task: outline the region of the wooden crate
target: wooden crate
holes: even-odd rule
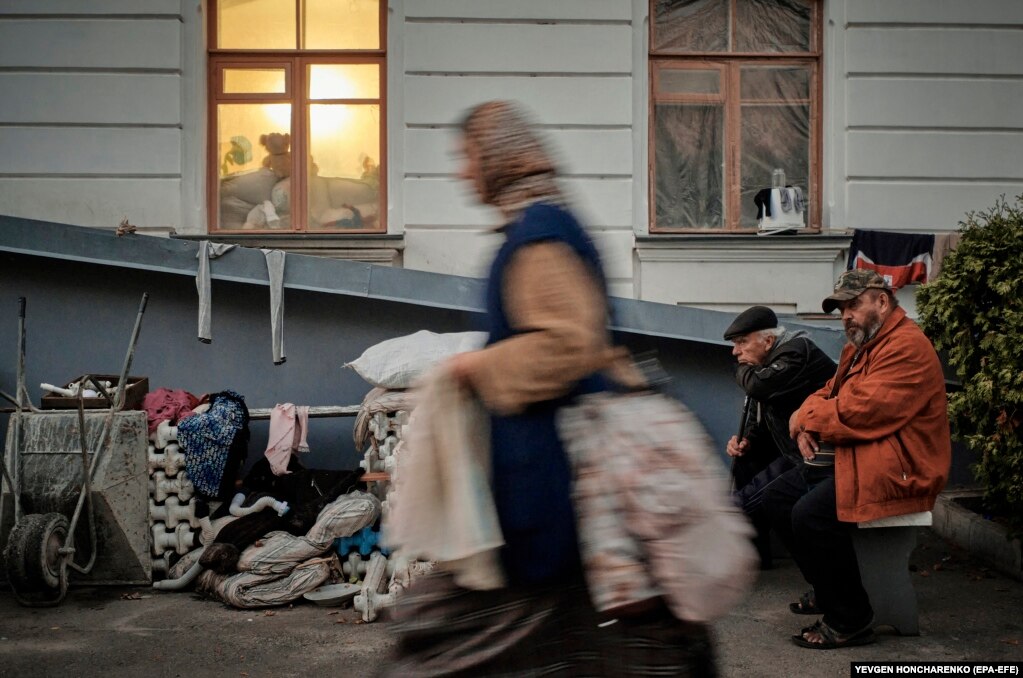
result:
[[[148,377],[128,376],[123,409],[141,409],[144,396],[148,393],[149,384]],[[41,409],[78,409],[78,398],[50,394],[41,397]],[[94,398],[83,398],[83,407],[87,409],[104,409],[109,408],[109,402],[100,394]],[[112,398],[116,398],[116,393],[119,381],[119,375],[91,375],[98,381],[108,381],[112,384],[108,391]],[[87,375],[83,375],[62,385],[65,389],[75,382],[80,381]]]

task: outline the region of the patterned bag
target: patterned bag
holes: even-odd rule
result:
[[[186,472],[198,493],[204,497],[214,499],[229,499],[233,495],[235,478],[247,455],[249,413],[242,396],[230,390],[214,394],[210,398],[210,408],[205,412],[181,420],[178,425],[178,441],[185,455]]]
[[[697,418],[680,403],[655,392],[626,395],[603,393],[587,395],[559,412],[558,429],[575,471],[573,494],[586,577],[593,604],[605,613],[661,595],[677,618],[695,622],[708,622],[722,616],[739,602],[756,577],[758,557],[751,541],[752,527],[730,499],[724,466],[713,450],[712,442]]]

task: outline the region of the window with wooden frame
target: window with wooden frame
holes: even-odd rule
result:
[[[822,3],[818,0],[651,0],[649,69],[651,99],[649,125],[650,191],[650,232],[749,232],[757,228],[756,193],[772,186],[772,173],[777,167],[784,171],[787,185],[800,188],[806,199],[805,225],[812,230],[820,228],[821,142],[821,81]]]
[[[211,230],[234,232],[386,232],[385,136],[386,4],[381,0],[211,0],[209,17],[208,208]]]

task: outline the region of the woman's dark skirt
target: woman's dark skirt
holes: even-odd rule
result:
[[[715,676],[711,637],[706,626],[678,622],[662,604],[642,614],[601,625],[602,619],[591,605],[582,581],[554,587],[518,587],[487,591],[473,591],[458,587],[448,573],[435,573],[418,580],[392,613],[392,628],[399,638],[395,655],[380,675],[409,677],[446,676]]]

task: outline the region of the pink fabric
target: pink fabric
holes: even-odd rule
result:
[[[275,405],[270,415],[269,442],[265,454],[275,475],[283,475],[289,473],[287,469],[293,451],[304,452],[309,452],[307,440],[308,419],[309,407],[296,405],[289,403]]]
[[[200,403],[200,399],[184,390],[174,390],[161,387],[143,396],[143,409],[147,412],[148,428],[150,435],[155,432],[160,422],[167,421],[174,423],[192,415],[192,410]]]

